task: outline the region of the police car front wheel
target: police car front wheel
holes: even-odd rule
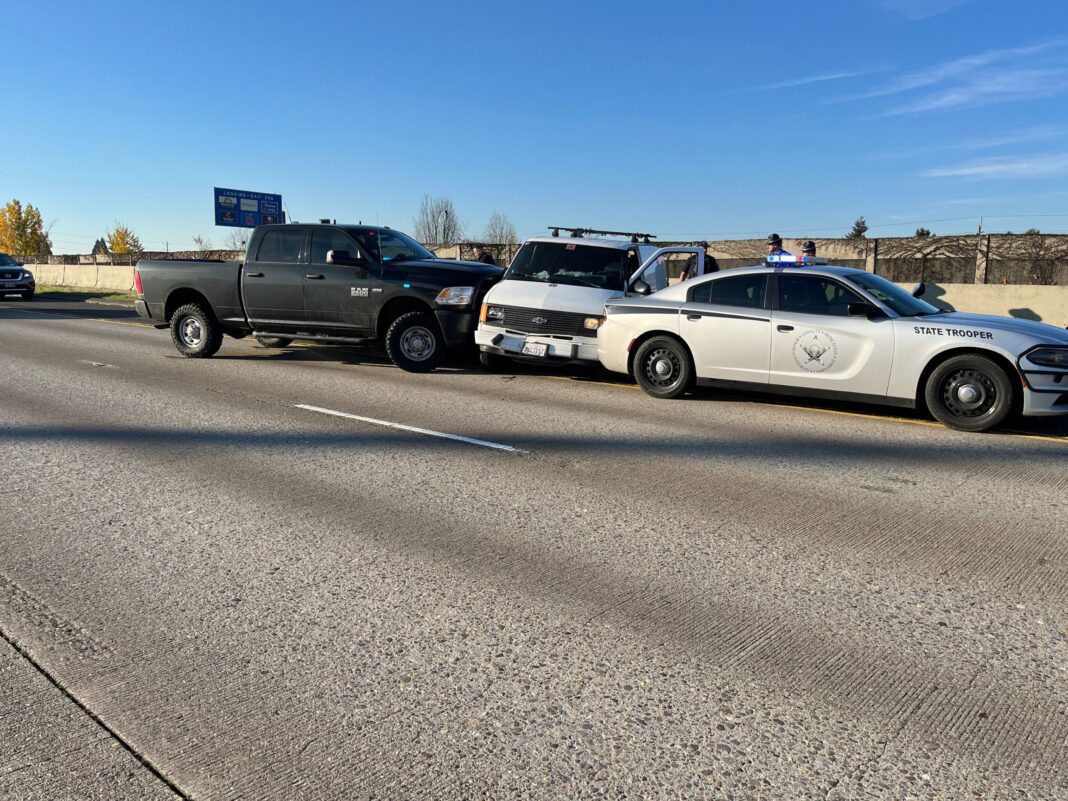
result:
[[[925,398],[929,410],[936,419],[948,427],[964,431],[984,431],[1003,423],[1011,412],[1015,401],[1014,384],[1004,369],[991,359],[977,354],[967,354],[951,358],[936,367],[927,380]]]
[[[641,345],[636,353],[633,364],[633,375],[640,387],[651,396],[670,399],[679,397],[688,390],[692,382],[693,371],[690,355],[685,347],[678,341],[669,337],[654,337]]]

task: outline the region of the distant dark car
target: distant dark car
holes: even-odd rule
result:
[[[266,347],[286,347],[295,339],[355,343],[382,342],[393,363],[412,372],[429,372],[440,362],[448,348],[472,345],[482,298],[503,273],[500,268],[472,262],[437,259],[419,243],[399,231],[384,227],[311,224],[261,225],[254,230],[243,262],[140,260],[135,271],[138,313],[161,328],[169,327],[177,350],[189,358],[208,357],[218,351],[225,333],[237,339],[251,334]]]
[[[36,288],[35,279],[32,273],[24,268],[22,264],[7,254],[0,252],[0,297],[12,294],[18,294],[25,300],[32,300],[35,294]]]

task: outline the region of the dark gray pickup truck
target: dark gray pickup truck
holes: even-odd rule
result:
[[[405,234],[385,227],[308,224],[263,225],[254,230],[243,262],[142,260],[136,266],[137,313],[160,328],[169,327],[177,350],[189,358],[209,357],[219,350],[224,333],[238,339],[252,334],[266,347],[286,347],[294,339],[357,343],[382,342],[395,365],[413,372],[426,372],[438,365],[447,348],[472,344],[482,298],[504,271],[482,263],[441,260]]]

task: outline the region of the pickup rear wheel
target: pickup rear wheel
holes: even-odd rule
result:
[[[932,415],[946,426],[957,430],[975,432],[984,431],[1003,423],[1012,410],[1015,400],[1014,386],[1005,370],[993,360],[977,354],[966,354],[948,359],[936,367],[928,379],[925,389],[925,400]]]
[[[254,338],[263,348],[286,348],[292,343],[292,339],[280,337],[264,336],[258,336]]]
[[[210,310],[200,303],[191,303],[178,308],[171,317],[170,330],[173,342],[180,353],[187,358],[207,358],[213,356],[221,346],[223,336],[221,327]]]
[[[430,372],[441,362],[444,355],[445,344],[436,320],[427,312],[409,312],[399,316],[389,327],[385,339],[385,345],[388,356],[398,367],[410,372]]]
[[[660,335],[645,342],[639,347],[633,361],[633,375],[640,387],[649,395],[659,398],[671,399],[679,397],[690,388],[693,372],[690,355],[684,345],[672,338]]]

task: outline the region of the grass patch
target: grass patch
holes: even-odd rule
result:
[[[92,299],[107,301],[124,302],[131,303],[137,299],[136,293],[111,290],[100,290],[76,287],[38,285],[35,298],[43,300],[53,300],[74,301]]]

